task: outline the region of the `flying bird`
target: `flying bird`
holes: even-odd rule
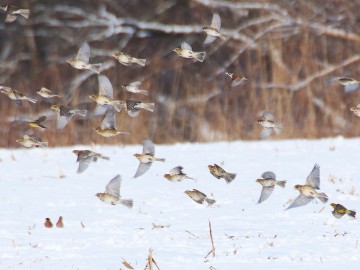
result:
[[[283,128],[283,126],[281,123],[277,122],[275,122],[274,116],[271,112],[265,111],[264,111],[260,113],[261,119],[256,122],[261,125],[263,128],[263,129],[260,135],[260,140],[268,138],[272,133],[273,131],[277,134],[280,134]]]
[[[84,70],[91,70],[97,73],[98,75],[101,71],[101,67],[102,65],[101,63],[97,64],[89,64],[90,52],[90,48],[87,42],[83,43],[79,50],[77,55],[76,58],[68,60],[67,62],[75,68],[77,69]]]
[[[111,137],[116,136],[120,134],[124,134],[129,135],[131,134],[128,132],[117,131],[116,124],[115,110],[112,108],[114,107],[108,107],[108,108],[103,118],[101,125],[101,127],[96,127],[95,130],[98,134],[104,137]]]
[[[222,168],[218,165],[216,164],[212,165],[208,165],[208,168],[211,174],[218,179],[224,178],[225,180],[228,184],[232,182],[235,178],[236,177],[236,173],[229,173],[227,172]]]
[[[23,135],[23,138],[19,139],[18,139],[15,141],[28,148],[36,147],[43,148],[48,147],[48,142],[42,142],[37,139],[38,138],[31,137],[27,135]]]
[[[43,121],[44,123],[47,117],[45,116],[41,116],[35,120],[29,120],[24,122],[27,122],[30,127],[37,128],[46,129],[46,126],[43,125]]]
[[[57,126],[57,131],[59,131],[63,129],[73,117],[75,115],[79,115],[83,117],[85,117],[87,113],[87,110],[80,110],[75,108],[67,107],[63,105],[52,105],[51,108],[53,110],[57,113],[57,120],[56,118]]]
[[[26,96],[20,92],[16,90],[14,90],[9,87],[0,86],[0,92],[6,95],[7,96],[12,100],[14,100],[17,105],[22,105],[22,101],[28,101],[34,103],[38,102],[37,101],[36,99],[30,98]]]
[[[164,175],[164,179],[165,178],[171,182],[180,182],[183,180],[188,179],[195,180],[195,179],[188,176],[184,173],[182,172],[183,168],[182,166],[178,166],[170,170],[170,172]]]
[[[357,116],[360,117],[360,104],[359,104],[355,107],[351,107],[350,110],[351,111]]]
[[[122,104],[123,102],[119,100],[114,100],[113,97],[113,88],[111,83],[107,77],[103,75],[99,75],[98,77],[99,87],[98,95],[89,95],[90,99],[94,100],[98,105],[102,106],[107,105],[112,106],[119,113],[123,105]]]
[[[356,218],[356,212],[352,210],[348,210],[347,208],[340,204],[331,203],[330,205],[334,208],[333,209],[332,213],[336,218],[340,218],[346,214],[350,216],[352,218]]]
[[[203,62],[205,58],[206,54],[207,53],[203,51],[201,52],[194,52],[189,44],[185,42],[184,41],[181,45],[181,48],[175,48],[173,51],[183,58],[194,59],[200,62]]]
[[[148,139],[143,141],[143,149],[142,154],[134,154],[134,156],[138,159],[140,163],[137,170],[135,176],[134,174],[134,178],[136,178],[142,175],[149,170],[151,166],[154,161],[158,161],[165,162],[165,158],[159,158],[155,157],[155,147],[151,140]]]
[[[262,189],[260,197],[258,203],[260,203],[266,200],[272,193],[274,189],[275,185],[277,185],[283,188],[285,187],[286,181],[282,181],[276,180],[276,174],[270,171],[266,171],[268,172],[264,172],[261,176],[261,178],[257,179],[256,182],[262,185]]]
[[[143,90],[139,88],[141,86],[141,82],[140,81],[136,81],[129,84],[122,85],[122,88],[127,91],[133,93],[138,94],[142,94],[148,96],[149,94],[147,90]]]
[[[22,9],[15,7],[17,6],[9,5],[4,5],[0,7],[0,11],[1,10],[6,13],[5,23],[9,23],[14,22],[17,18],[18,14],[27,20],[29,18],[30,10],[28,9]]]
[[[294,188],[298,190],[300,193],[299,195],[286,210],[289,209],[306,205],[307,204],[315,198],[318,198],[321,202],[325,203],[329,200],[326,194],[317,192],[320,188],[320,166],[316,164],[315,165],[306,180],[305,185],[295,185]]]
[[[346,93],[351,92],[357,89],[358,89],[360,83],[358,80],[348,77],[335,77],[331,78],[327,81],[330,83],[336,82],[344,86],[344,90]]]
[[[220,32],[221,24],[221,19],[219,15],[220,14],[214,13],[212,19],[210,27],[203,27],[203,30],[206,32],[207,36],[204,42],[204,46],[205,45],[212,43],[217,37],[223,40],[225,40],[226,39],[224,35]]]
[[[231,79],[229,86],[233,88],[238,86],[242,84],[246,81],[248,80],[248,79],[241,75],[236,74],[228,72],[226,72],[226,76],[227,74]]]
[[[113,53],[112,56],[117,59],[120,63],[126,66],[133,65],[131,64],[136,64],[141,66],[145,66],[146,62],[146,59],[142,59],[131,56],[130,55],[123,52],[119,52],[117,53]]]
[[[207,195],[196,189],[192,189],[194,190],[186,190],[184,193],[186,194],[192,199],[196,202],[200,204],[204,204],[202,203],[207,202],[209,206],[215,203],[216,201],[213,199],[208,198]]]
[[[154,111],[155,104],[153,103],[146,103],[135,100],[127,99],[125,103],[125,108],[127,112],[130,117],[136,117],[140,114],[140,110],[143,109],[152,112]]]
[[[72,152],[77,155],[77,163],[78,161],[79,165],[77,172],[79,174],[83,172],[89,167],[90,163],[95,162],[99,159],[110,160],[110,158],[106,156],[104,156],[99,153],[94,152],[89,150],[73,150]]]
[[[49,98],[60,97],[60,95],[53,94],[52,91],[44,87],[41,88],[41,89],[36,92],[39,95],[45,98]]]
[[[114,205],[118,204],[122,204],[128,208],[132,208],[133,204],[133,200],[131,199],[121,199],[120,192],[121,181],[122,179],[120,175],[116,175],[107,185],[104,193],[97,193],[96,196],[102,201],[107,204]]]

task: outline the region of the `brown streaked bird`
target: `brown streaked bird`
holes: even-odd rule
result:
[[[21,139],[17,139],[16,141],[25,147],[30,148],[34,147],[38,147],[43,148],[48,147],[48,142],[42,142],[37,139],[33,137],[31,137],[27,135],[23,135],[23,138]]]
[[[98,95],[89,95],[90,99],[94,100],[98,105],[102,106],[106,105],[111,106],[118,112],[120,112],[122,108],[123,104],[123,102],[119,100],[114,100],[113,97],[113,88],[111,83],[107,77],[103,75],[99,75],[98,77],[99,87]]]
[[[48,228],[52,228],[53,226],[52,222],[51,222],[50,218],[46,218],[44,224],[45,227]]]
[[[143,90],[138,88],[143,84],[139,81],[134,81],[136,82],[132,82],[129,84],[122,85],[122,88],[127,91],[133,93],[138,94],[142,94],[148,96],[149,94],[147,90]]]
[[[334,78],[331,78],[327,81],[330,83],[336,82],[344,86],[344,90],[346,93],[351,92],[355,90],[359,87],[360,82],[357,80],[353,78],[347,77],[332,77]]]
[[[140,110],[143,109],[152,112],[154,111],[155,104],[153,103],[147,103],[135,100],[127,99],[124,106],[127,112],[130,117],[136,117],[140,114]]]
[[[260,197],[258,201],[259,204],[267,199],[272,193],[274,189],[275,185],[277,185],[283,188],[285,187],[286,181],[284,181],[276,180],[276,174],[270,171],[265,171],[261,176],[261,178],[257,179],[256,182],[262,185],[262,189]]]
[[[41,89],[36,92],[39,95],[45,98],[48,98],[61,97],[60,95],[53,94],[52,91],[44,87],[41,88]]]
[[[94,152],[89,150],[73,150],[72,152],[77,155],[77,163],[78,161],[79,165],[77,172],[79,174],[83,172],[89,167],[90,163],[95,162],[99,159],[110,160],[110,158],[106,156],[104,156],[99,153]]]
[[[260,140],[268,138],[272,133],[273,131],[277,134],[280,134],[283,128],[283,125],[279,122],[275,122],[274,115],[270,112],[266,111],[262,111],[260,114],[261,119],[256,122],[261,125],[263,128],[263,129],[259,137]]]
[[[215,203],[216,201],[216,200],[208,198],[207,195],[196,189],[192,189],[194,190],[186,190],[184,193],[186,194],[192,199],[196,202],[200,204],[204,204],[202,203],[207,202],[209,206]]]
[[[146,59],[142,59],[131,56],[129,54],[122,52],[116,52],[118,53],[113,53],[112,56],[117,59],[120,63],[126,66],[133,65],[131,64],[136,64],[141,66],[145,66],[146,64]]]
[[[178,166],[174,168],[167,174],[164,174],[164,178],[165,178],[171,182],[180,182],[183,180],[188,179],[195,180],[195,179],[188,176],[184,173],[182,172],[183,168],[182,166]]]
[[[203,51],[201,52],[194,52],[189,44],[185,42],[184,42],[181,44],[181,48],[175,48],[173,51],[183,58],[194,59],[200,62],[203,62],[205,58],[206,54],[207,53]]]
[[[87,113],[87,110],[80,110],[75,108],[67,107],[63,105],[52,105],[51,108],[53,110],[56,112],[57,112],[57,120],[56,118],[57,131],[59,131],[63,129],[73,117],[75,115],[79,115],[83,117],[85,117]]]
[[[204,42],[204,46],[205,45],[212,43],[217,37],[223,40],[225,40],[226,39],[224,35],[220,32],[221,24],[221,19],[218,13],[214,13],[212,19],[210,27],[203,27],[203,30],[206,32],[207,36]]]
[[[6,15],[5,23],[9,23],[13,22],[17,19],[17,15],[21,16],[27,20],[29,18],[30,10],[28,9],[22,9],[15,7],[17,6],[9,5],[4,5],[0,7],[0,11],[1,9]]]
[[[96,196],[102,201],[107,204],[114,205],[118,204],[122,204],[128,208],[132,208],[133,204],[133,200],[131,199],[121,199],[120,192],[121,181],[122,179],[120,175],[116,175],[107,185],[104,193],[97,193]]]
[[[227,74],[231,79],[229,86],[234,88],[235,87],[236,87],[242,84],[246,81],[248,80],[248,79],[241,75],[236,74],[228,72],[226,72],[226,76]]]
[[[129,132],[125,132],[119,131],[116,129],[116,123],[115,110],[112,108],[114,107],[108,107],[108,108],[103,118],[101,125],[101,127],[96,127],[95,130],[98,134],[104,137],[111,137],[116,136],[120,134],[124,134],[129,135],[131,134]]]
[[[155,147],[151,140],[147,139],[143,141],[143,149],[142,154],[134,154],[134,156],[138,159],[140,163],[137,170],[135,176],[134,174],[134,178],[136,178],[142,175],[149,170],[151,166],[154,161],[158,161],[165,162],[165,158],[159,158],[155,157]]]
[[[334,216],[335,217],[339,219],[340,218],[346,214],[350,216],[352,218],[356,218],[356,212],[352,210],[348,210],[347,208],[340,204],[331,203],[330,205],[334,208],[333,209],[332,213]]]
[[[91,70],[97,73],[98,75],[101,71],[101,67],[102,65],[101,63],[95,64],[89,64],[90,52],[90,48],[87,42],[83,43],[77,54],[76,58],[68,60],[67,62],[72,66],[77,69],[82,70]]]
[[[316,164],[315,164],[311,172],[308,176],[306,180],[305,185],[295,185],[294,188],[298,190],[300,193],[299,195],[291,204],[286,210],[297,207],[303,206],[307,204],[314,199],[317,198],[323,203],[327,203],[328,199],[327,195],[324,193],[320,193],[315,190],[320,190],[320,166]]]
[[[222,168],[218,165],[216,164],[212,165],[208,165],[208,168],[211,174],[218,179],[224,178],[225,180],[228,184],[232,182],[235,178],[236,177],[236,173],[229,173],[227,172]]]
[[[61,215],[56,223],[56,227],[59,228],[64,228],[63,219],[63,218]]]
[[[355,107],[351,107],[350,110],[351,111],[357,116],[360,117],[360,104],[359,104]]]
[[[4,94],[9,97],[12,101],[13,99],[17,105],[22,105],[22,101],[28,101],[34,103],[38,102],[37,101],[36,99],[30,98],[26,96],[20,92],[16,90],[11,89],[10,87],[6,87],[0,86],[0,92]]]

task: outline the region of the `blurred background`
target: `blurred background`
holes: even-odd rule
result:
[[[360,1],[280,0],[276,1],[166,0],[142,0],[56,1],[25,1],[1,1],[2,5],[11,4],[31,10],[29,20],[19,17],[14,23],[5,23],[5,13],[0,13],[0,85],[10,87],[38,100],[36,104],[26,102],[20,107],[0,93],[0,147],[17,147],[16,139],[26,134],[40,138],[51,146],[78,144],[127,144],[138,143],[147,137],[157,143],[227,141],[236,140],[257,140],[262,129],[257,122],[260,112],[265,110],[273,113],[276,121],[283,123],[283,132],[269,139],[314,138],[342,135],[347,137],[358,136],[360,129],[359,119],[349,111],[360,102],[360,90],[345,93],[343,85],[328,82],[335,76],[358,77],[360,55],[359,51],[360,35]],[[91,50],[90,63],[103,63],[103,74],[109,78],[114,88],[114,98],[123,100],[128,98],[155,103],[155,112],[142,111],[138,117],[132,119],[123,111],[117,114],[117,126],[119,130],[131,132],[130,136],[122,135],[112,138],[102,138],[92,129],[102,121],[101,116],[87,118],[75,117],[60,133],[55,130],[55,113],[49,110],[52,104],[59,103],[93,111],[96,105],[88,96],[98,92],[97,75],[93,72],[74,69],[66,61],[75,57],[81,45],[85,41],[89,43]],[[227,40],[217,39],[209,45],[203,45],[206,35],[202,28],[210,25],[212,16],[216,11],[222,19],[222,30]],[[172,50],[180,45],[185,40],[196,51],[207,51],[206,60],[202,63],[179,57]],[[120,51],[148,60],[145,67],[135,66],[125,67],[110,55]],[[23,117],[36,118],[41,115],[47,115],[46,131],[35,130],[19,120]],[[124,92],[120,85],[142,80],[142,88],[150,91],[149,97]],[[234,89],[229,87],[230,79],[225,72],[232,72],[250,79]],[[43,86],[64,98],[46,100],[35,94]]]

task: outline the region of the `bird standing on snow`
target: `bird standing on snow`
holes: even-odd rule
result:
[[[127,207],[132,208],[133,204],[133,200],[129,199],[121,199],[120,192],[121,181],[122,179],[120,175],[116,175],[108,184],[106,187],[106,191],[103,193],[97,193],[96,196],[102,201],[107,204],[115,205],[118,204],[122,204]]]
[[[85,41],[79,50],[77,55],[75,59],[68,60],[67,62],[75,68],[77,69],[84,70],[91,70],[97,73],[98,75],[101,71],[100,67],[101,69],[102,64],[101,63],[97,64],[89,64],[90,53],[90,49],[89,45]]]
[[[87,113],[87,110],[80,110],[75,108],[67,107],[63,105],[53,105],[52,104],[51,109],[57,112],[57,131],[59,131],[65,127],[72,118],[75,115],[79,115],[85,117]]]
[[[183,58],[194,59],[200,62],[203,62],[205,58],[206,54],[206,52],[194,52],[189,44],[185,42],[184,42],[181,44],[181,48],[175,48],[173,51]]]
[[[52,228],[53,226],[52,222],[51,222],[50,218],[46,218],[44,224],[45,227],[48,228]]]
[[[331,203],[330,205],[332,206],[334,210],[333,209],[332,213],[336,218],[340,218],[344,215],[346,214],[350,216],[351,218],[355,218],[356,212],[352,210],[349,210],[342,205],[340,204]]]
[[[291,208],[303,206],[307,204],[315,198],[317,198],[324,203],[328,202],[328,198],[326,194],[317,192],[316,190],[320,189],[320,167],[316,163],[306,180],[305,185],[295,185],[294,188],[298,190],[300,194],[292,203],[286,210]]]
[[[56,227],[59,228],[64,228],[63,220],[62,216],[60,216],[56,224]]]
[[[208,198],[207,195],[196,189],[192,189],[194,190],[186,190],[184,193],[186,194],[192,199],[196,202],[200,204],[204,204],[202,203],[207,202],[209,206],[215,203],[216,201],[213,199]]]
[[[156,158],[155,155],[155,147],[151,140],[148,139],[143,141],[143,149],[142,154],[134,154],[134,156],[138,159],[140,163],[137,170],[136,175],[135,173],[134,178],[136,178],[142,175],[149,170],[151,166],[154,161],[158,161],[165,162],[165,158]]]
[[[186,179],[190,179],[194,180],[195,179],[188,176],[182,172],[183,168],[182,166],[178,166],[174,168],[173,168],[169,173],[164,175],[164,179],[165,178],[171,182],[181,182],[181,181]]]
[[[108,107],[108,108],[103,118],[101,125],[101,127],[96,127],[95,130],[98,134],[104,137],[112,137],[120,134],[124,134],[128,135],[131,133],[119,131],[116,128],[116,122],[115,111],[112,107]]]
[[[107,160],[110,160],[110,158],[106,156],[104,156],[99,153],[94,152],[89,150],[73,150],[72,152],[77,155],[77,161],[75,162],[79,162],[79,166],[77,172],[79,174],[85,171],[89,166],[91,162],[96,162],[99,158]]]
[[[276,123],[274,119],[274,115],[272,113],[265,111],[264,111],[260,114],[262,118],[256,122],[261,125],[263,128],[263,129],[260,135],[260,139],[265,139],[271,135],[273,130],[274,130],[276,134],[278,134],[282,131],[283,125],[280,123]]]
[[[204,42],[204,45],[212,43],[217,37],[223,40],[225,40],[226,39],[224,35],[220,32],[221,24],[221,19],[218,13],[213,14],[213,15],[210,27],[203,27],[203,30],[206,32],[207,36]]]
[[[141,66],[145,66],[146,62],[146,59],[142,59],[133,57],[128,54],[121,52],[117,52],[119,53],[113,53],[112,56],[117,59],[120,63],[126,66],[128,66],[132,64],[137,64]]]
[[[257,179],[256,182],[262,185],[262,189],[260,198],[259,199],[258,203],[260,203],[266,200],[272,193],[276,184],[283,188],[285,187],[286,181],[280,181],[276,180],[276,174],[270,171],[266,171],[268,172],[264,172],[261,176],[262,178]]]
[[[232,182],[235,178],[236,177],[236,173],[229,173],[227,172],[222,168],[218,165],[216,164],[212,165],[208,165],[208,168],[211,174],[218,179],[224,178],[225,180],[228,184]]]

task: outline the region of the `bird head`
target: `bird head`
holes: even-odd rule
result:
[[[226,76],[227,74],[230,78],[234,78],[233,77],[234,74],[229,72],[226,72]]]
[[[169,179],[167,180],[171,179],[171,175],[169,174],[164,174],[164,178]]]
[[[258,125],[259,124],[263,124],[264,122],[264,120],[257,120]]]
[[[51,108],[51,110],[58,111],[60,110],[60,106],[58,105],[52,105]]]
[[[97,193],[95,196],[101,199],[102,197],[103,199],[104,194],[105,193]]]
[[[73,150],[72,152],[77,155],[79,154],[80,150]]]
[[[334,203],[329,204],[335,209],[336,208],[336,204]]]
[[[129,84],[125,84],[120,87],[125,88],[129,86]]]
[[[67,63],[71,64],[69,65],[74,65],[75,64],[75,60],[67,60]]]
[[[181,48],[176,48],[172,50],[174,51],[174,52],[178,54],[180,54],[182,50]]]
[[[356,107],[352,107],[351,106],[350,111],[357,111],[359,109]]]
[[[294,189],[299,190],[301,189],[302,185],[296,185],[295,184]]]
[[[264,180],[262,179],[257,179],[256,182],[258,183],[260,183]]]
[[[58,220],[61,221],[63,220],[62,216],[60,216]]]
[[[89,95],[89,98],[93,100],[96,100],[97,99],[97,95]]]

